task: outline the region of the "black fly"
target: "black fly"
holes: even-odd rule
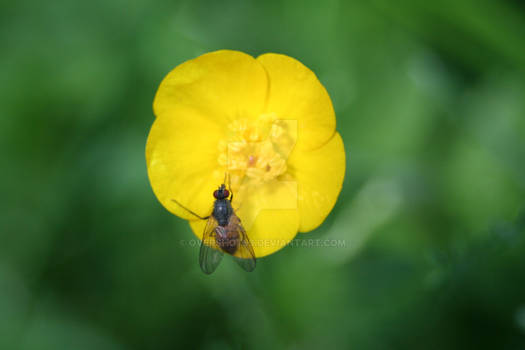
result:
[[[256,262],[255,255],[251,244],[238,216],[235,213],[231,204],[234,195],[226,188],[225,184],[221,184],[219,188],[214,191],[213,195],[215,199],[211,215],[206,217],[202,217],[181,205],[180,203],[173,199],[173,201],[193,215],[202,220],[208,220],[203,235],[199,256],[199,260],[200,266],[204,273],[211,274],[219,264],[222,258],[224,252],[233,256],[235,261],[245,270],[249,272],[255,270]]]

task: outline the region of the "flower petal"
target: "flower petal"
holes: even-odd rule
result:
[[[185,219],[192,220],[197,218],[172,201],[175,200],[201,216],[206,216],[210,214],[213,201],[213,192],[224,179],[224,171],[217,167],[218,150],[217,145],[221,135],[219,127],[213,123],[206,122],[206,117],[196,111],[184,106],[175,106],[172,110],[173,116],[161,116],[156,119],[151,129],[146,146],[146,159],[149,179],[153,190],[158,199],[164,207],[174,214]]]
[[[179,65],[166,76],[160,85],[153,104],[154,112],[157,117],[162,116],[181,117],[174,112],[177,107],[183,105],[199,111],[212,122],[224,125],[238,118],[257,118],[263,111],[266,99],[268,83],[267,74],[262,66],[251,56],[238,51],[220,50],[203,55]]]
[[[329,142],[320,148],[309,152],[301,152],[300,150],[294,149],[288,161],[289,169],[289,173],[298,181],[298,205],[300,216],[300,220],[299,231],[304,232],[311,231],[320,225],[331,211],[341,190],[345,172],[345,154],[343,142],[338,132],[336,132]]]
[[[245,227],[246,231],[255,253],[256,257],[262,257],[273,253],[284,247],[293,240],[297,233],[299,220],[297,209],[282,210],[262,210],[251,227]],[[190,225],[195,235],[201,239],[206,222],[202,220],[190,221]]]
[[[332,136],[335,130],[335,115],[329,95],[314,73],[300,62],[285,55],[269,53],[260,56],[256,59],[262,64],[268,73],[270,82],[268,100],[265,113],[275,113],[279,119],[292,120],[298,120],[298,134],[297,147],[303,149],[315,149],[327,142]]]

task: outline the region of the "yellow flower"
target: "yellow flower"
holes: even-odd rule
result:
[[[298,61],[285,55],[269,53],[255,58],[239,51],[222,50],[205,54],[178,66],[165,77],[158,90],[153,105],[156,118],[151,129],[146,146],[146,158],[150,183],[158,199],[167,210],[189,221],[194,233],[201,239],[205,224],[172,201],[172,198],[203,217],[210,215],[214,199],[213,192],[223,182],[225,173],[230,174],[234,197],[232,203],[246,230],[257,257],[273,253],[290,242],[298,232],[311,231],[320,225],[332,209],[340,192],[345,172],[345,155],[342,139],[335,129],[335,116],[330,97],[313,72]]]

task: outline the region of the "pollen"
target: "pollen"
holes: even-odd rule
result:
[[[243,119],[235,120],[229,124],[227,137],[218,143],[219,155],[217,160],[219,165],[226,168],[232,177],[232,184],[234,188],[247,183],[254,185],[263,184],[284,174],[287,170],[287,159],[295,143],[296,137],[296,121],[280,120],[273,114],[265,114],[255,121]]]

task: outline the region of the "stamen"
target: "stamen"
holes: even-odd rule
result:
[[[295,142],[296,134],[296,128],[290,127],[288,121],[277,120],[274,114],[261,115],[259,120],[254,122],[243,119],[234,120],[229,126],[229,132],[228,137],[220,141],[218,147],[219,151],[218,164],[222,167],[226,167],[232,178],[232,183],[240,184],[245,177],[255,183],[263,183],[271,180],[285,173],[287,169],[286,160]]]

